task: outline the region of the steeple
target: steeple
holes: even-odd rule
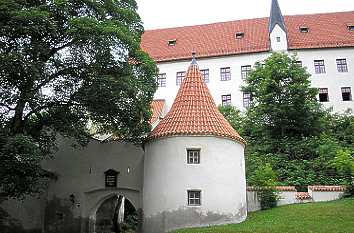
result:
[[[280,6],[279,5],[278,0],[272,0],[271,10],[270,14],[269,23],[269,33],[271,33],[276,25],[280,25],[279,26],[284,32],[288,31],[286,29],[284,18],[281,12]]]
[[[173,104],[170,110],[167,114],[153,130],[149,136],[149,140],[159,138],[177,136],[215,136],[227,138],[244,144],[246,142],[240,136],[232,127],[219,111],[208,88],[203,79],[197,63],[194,52],[192,60],[187,72],[186,77],[183,81],[177,94]]]

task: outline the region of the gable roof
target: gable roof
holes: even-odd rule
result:
[[[157,62],[191,59],[191,51],[196,51],[199,58],[212,57],[251,53],[265,52],[270,51],[269,32],[269,18],[257,18],[255,19],[250,19],[210,24],[191,26],[164,29],[148,30],[143,34],[141,46],[143,50],[147,52]],[[340,47],[354,47],[354,31],[349,31],[347,25],[354,22],[354,11],[349,12],[327,13],[321,14],[301,15],[285,16],[284,19],[288,34],[289,49],[331,48]],[[301,33],[299,28],[303,26],[309,27],[309,33]],[[245,36],[241,39],[236,39],[235,34],[242,31]],[[169,40],[176,40],[175,45],[168,45]]]
[[[181,85],[174,102],[170,110],[166,115],[151,132],[148,138],[150,140],[164,137],[175,136],[187,136],[191,135],[202,136],[214,136],[225,137],[240,142],[244,144],[245,142],[218,110],[216,105],[211,95],[207,86],[203,80],[202,75],[194,59],[188,70],[186,76]]]
[[[281,12],[278,1],[276,0],[272,0],[270,16],[269,21],[269,33],[271,33],[276,25],[279,25],[285,32],[287,31],[286,28],[284,18]]]

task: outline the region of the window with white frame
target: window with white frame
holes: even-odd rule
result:
[[[343,101],[352,101],[352,99],[351,88],[349,87],[343,87],[341,88],[342,96]]]
[[[225,68],[220,68],[220,73],[221,81],[227,81],[231,80],[231,72],[230,67],[223,67]]]
[[[314,60],[315,72],[317,74],[319,74],[326,73],[324,60]]]
[[[298,60],[297,62],[296,60],[296,65],[299,65],[297,66],[302,67],[302,61]]]
[[[159,87],[166,87],[166,73],[162,73],[161,75],[160,73],[156,79],[158,86]]]
[[[243,106],[246,108],[250,107],[250,106],[252,102],[252,97],[251,93],[247,92],[244,92],[243,95]]]
[[[222,95],[222,106],[231,105],[231,94],[227,94],[229,95]]]
[[[328,88],[319,88],[319,101],[322,102],[327,102],[329,101]]]
[[[209,69],[204,69],[200,70],[204,81],[205,83],[209,83],[210,79],[209,81]]]
[[[187,149],[187,163],[190,164],[200,164],[200,149]]]
[[[189,190],[187,191],[188,199],[188,205],[191,206],[200,206],[201,204],[201,191],[199,190]]]
[[[338,72],[348,72],[347,62],[346,59],[336,59],[337,68]]]
[[[246,66],[241,66],[241,77],[243,80],[247,79],[251,71],[251,65],[244,65]]]
[[[176,84],[177,86],[181,85],[182,82],[185,77],[186,72],[184,71],[180,71],[182,72],[177,72],[176,75]]]

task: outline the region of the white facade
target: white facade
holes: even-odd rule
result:
[[[143,201],[144,217],[144,228],[146,233],[157,233],[166,232],[173,229],[184,227],[202,226],[219,224],[236,223],[243,221],[247,215],[245,170],[244,157],[244,146],[237,142],[229,139],[207,136],[176,136],[152,141],[145,145],[144,176]],[[190,190],[199,190],[201,193],[201,206],[189,206],[187,192]],[[187,149],[200,149],[200,164],[187,164]]]
[[[343,112],[350,108],[354,110],[354,101],[343,101],[342,96],[341,88],[346,87],[350,87],[352,95],[354,91],[354,48],[332,48],[330,49],[307,49],[288,51],[290,54],[297,53],[298,59],[311,75],[311,82],[313,87],[320,88],[328,88],[329,102],[322,102],[325,108],[333,107],[334,111],[339,112]],[[272,53],[253,53],[249,54],[243,54],[231,56],[227,56],[206,58],[199,58],[198,62],[200,70],[209,69],[209,80],[208,87],[217,105],[222,104],[222,95],[227,95],[231,94],[231,101],[233,105],[240,109],[245,109],[243,105],[243,94],[240,89],[244,82],[241,77],[241,66],[245,66],[249,65],[254,66],[255,62],[264,60]],[[188,67],[189,61],[175,61],[173,62],[164,62],[158,63],[159,73],[166,73],[166,87],[159,87],[155,95],[155,99],[166,99],[167,108],[170,108],[179,88],[176,84],[176,73],[184,70]],[[315,74],[314,60],[324,60],[326,73],[320,74]],[[220,74],[220,69],[225,67],[230,67],[231,73],[231,80],[227,81],[221,81]],[[336,59],[346,59],[348,72],[338,72],[337,68]],[[274,30],[278,27],[277,25]]]
[[[287,36],[286,32],[277,24],[274,28],[270,34],[271,50],[275,52],[285,51],[288,49],[288,45]]]

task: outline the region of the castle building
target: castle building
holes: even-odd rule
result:
[[[299,61],[312,75],[311,80],[314,87],[320,88],[319,100],[327,107],[333,106],[336,111],[343,111],[348,108],[353,108],[352,91],[354,84],[354,12],[291,16],[282,16],[278,3],[273,0],[270,18],[253,19],[186,27],[147,31],[143,36],[142,47],[157,61],[160,71],[157,81],[159,86],[152,104],[153,115],[150,121],[153,129],[142,147],[109,138],[94,139],[83,149],[73,148],[69,139],[58,138],[58,151],[52,158],[42,162],[43,168],[55,174],[57,179],[51,181],[46,191],[39,197],[27,197],[24,201],[14,200],[0,200],[0,214],[4,215],[13,233],[101,233],[110,232],[114,221],[134,223],[138,218],[137,232],[152,233],[164,233],[177,228],[235,223],[245,220],[247,213],[246,188],[244,153],[245,142],[217,110],[218,104],[232,104],[240,108],[246,107],[252,99],[250,95],[239,90],[254,63],[268,57],[272,51],[281,51],[298,54]],[[191,51],[197,51],[198,65],[194,57],[190,65]],[[115,219],[117,212],[120,217]]]
[[[198,62],[205,81],[206,82],[217,105],[231,104],[242,110],[248,107],[253,97],[248,93],[243,93],[240,89],[254,64],[267,58],[273,52],[285,52],[291,54],[297,54],[299,65],[306,67],[311,76],[312,86],[319,89],[318,100],[327,108],[332,107],[337,112],[343,112],[349,108],[354,109],[352,98],[354,85],[354,11],[333,13],[283,16],[277,0],[272,0],[270,18],[260,18],[182,27],[152,30],[147,30],[144,34],[142,40],[142,48],[157,62],[159,69],[157,80],[159,87],[155,95],[155,99],[164,99],[166,103],[166,109],[170,108],[181,83],[185,75],[185,69],[190,58],[190,51],[196,51],[198,58]]]
[[[43,168],[55,174],[56,179],[51,181],[46,191],[40,198],[28,197],[23,201],[15,200],[8,200],[1,202],[0,211],[7,213],[10,229],[18,233],[32,232],[39,233],[111,233],[116,221],[134,226],[136,232],[153,233],[164,233],[178,228],[224,224],[229,223],[238,223],[246,219],[247,207],[244,150],[245,142],[218,110],[203,78],[195,59],[193,59],[170,111],[161,119],[164,109],[164,101],[156,101],[152,103],[153,114],[151,123],[154,128],[142,147],[128,143],[108,139],[102,140],[92,139],[88,146],[82,149],[71,147],[68,139],[58,139],[59,149],[52,159],[45,160],[42,164]]]

